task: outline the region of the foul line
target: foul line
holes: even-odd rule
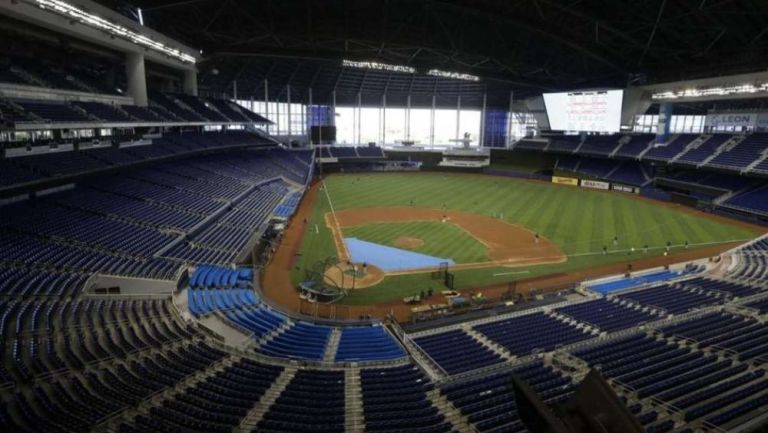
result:
[[[347,258],[351,260],[351,255],[348,250],[345,242],[343,236],[331,199],[329,194],[327,185],[323,179],[321,182],[323,190],[327,198],[336,229],[333,234],[334,238],[338,236],[345,254]]]
[[[495,277],[500,276],[510,275],[521,274],[528,274],[531,272],[529,271],[517,271],[513,272],[509,272],[495,273],[491,275]]]

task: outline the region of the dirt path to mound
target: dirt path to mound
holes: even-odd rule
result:
[[[325,217],[327,226],[333,231],[367,224],[426,221],[438,222],[445,220],[445,223],[454,224],[465,231],[486,247],[489,261],[451,265],[451,269],[456,270],[503,266],[512,267],[544,264],[561,263],[567,260],[559,246],[542,236],[536,241],[535,233],[518,225],[509,223],[502,220],[482,215],[450,210],[444,211],[439,209],[415,207],[371,207],[367,208],[351,209],[327,213]],[[419,268],[386,273],[389,275],[399,275],[429,271],[431,268]],[[337,249],[340,255],[345,249],[336,242]],[[334,239],[344,238],[340,233],[334,233]]]

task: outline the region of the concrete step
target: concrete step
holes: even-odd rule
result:
[[[229,355],[225,357],[211,364],[204,370],[195,372],[187,376],[177,383],[172,387],[168,387],[160,391],[153,394],[142,401],[137,405],[114,415],[97,425],[91,430],[94,432],[108,432],[117,431],[120,424],[127,422],[131,422],[137,415],[148,414],[151,408],[160,406],[166,401],[170,401],[187,390],[206,380],[212,376],[224,370],[232,365],[237,360]]]
[[[290,383],[298,369],[296,366],[287,366],[267,391],[263,394],[259,400],[248,413],[237,427],[233,429],[233,433],[246,433],[255,429],[258,424],[288,385]]]
[[[365,433],[365,422],[363,404],[362,388],[359,368],[354,366],[345,370],[345,433]]]
[[[446,420],[452,424],[454,430],[460,433],[476,433],[477,429],[469,422],[468,418],[463,415],[460,410],[453,405],[438,389],[434,389],[426,393],[428,398],[436,409],[445,416]]]
[[[480,333],[469,326],[462,327],[465,333],[466,333],[492,351],[501,357],[506,360],[512,360],[516,358],[515,356],[506,349],[500,345],[492,341]]]
[[[337,351],[340,340],[341,334],[341,330],[338,328],[334,328],[332,331],[327,343],[325,352],[323,357],[323,361],[328,362],[333,362]]]

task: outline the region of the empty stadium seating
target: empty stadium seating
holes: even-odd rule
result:
[[[502,362],[501,357],[461,330],[453,330],[446,332],[413,338],[419,347],[445,371],[449,374],[455,374]]]
[[[658,319],[658,317],[646,311],[616,302],[603,299],[582,303],[560,308],[556,310],[559,313],[573,318],[583,323],[586,323],[598,328],[602,331],[611,332],[632,327],[638,326],[646,322]]]
[[[578,329],[558,319],[543,313],[535,313],[475,326],[474,329],[483,334],[488,338],[504,347],[514,355],[523,356],[536,351],[549,351],[559,346],[565,345],[589,338],[591,334],[582,329]]]
[[[352,326],[340,328],[293,319],[267,306],[254,291],[251,284],[253,273],[248,269],[234,270],[209,266],[200,266],[192,275],[187,295],[190,312],[197,317],[219,312],[232,324],[250,335],[259,342],[258,352],[275,357],[321,361],[326,358],[339,362],[392,360],[405,357],[405,353],[383,326],[359,327]],[[338,346],[328,355],[330,340],[333,333],[339,333]]]

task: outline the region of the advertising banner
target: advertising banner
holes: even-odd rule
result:
[[[759,116],[765,118],[764,113],[750,112],[736,112],[734,113],[729,113],[707,114],[705,121],[705,126],[715,128],[720,127],[740,129],[744,127],[748,128],[757,126]]]
[[[611,184],[611,189],[613,190],[622,192],[639,194],[640,189],[636,187],[623,185],[613,183],[615,184]]]
[[[606,182],[597,181],[589,180],[582,180],[581,182],[581,186],[583,187],[596,189],[607,190],[610,188],[610,184]]]
[[[552,183],[564,185],[578,186],[579,182],[577,178],[564,177],[556,176],[552,176]]]

